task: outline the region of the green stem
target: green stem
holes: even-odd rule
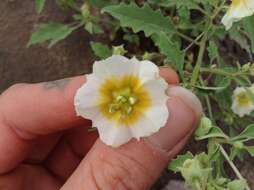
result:
[[[205,98],[208,110],[208,113],[211,120],[214,121],[212,110],[210,99],[208,95],[205,95]],[[204,84],[204,79],[203,81],[202,76],[200,76],[200,82],[202,86],[206,86]]]
[[[178,31],[176,31],[176,34],[181,37],[187,41],[188,41],[192,43],[195,42],[193,41],[195,40],[190,37]],[[198,45],[197,42],[196,44]]]
[[[221,145],[219,145],[220,150],[223,155],[233,170],[238,178],[241,180],[245,180],[239,171],[234,164],[230,159],[227,153]],[[249,190],[251,190],[249,186],[247,185],[246,184],[246,189]]]
[[[216,74],[230,77],[234,77],[247,75],[246,73],[238,72],[231,73],[220,69],[214,68],[200,68],[200,72],[206,72]]]
[[[197,36],[195,40],[187,46],[184,50],[184,52],[188,51],[194,44],[198,44],[198,40],[204,35],[204,32],[203,32],[198,36]]]
[[[195,86],[196,83],[199,77],[199,74],[203,59],[206,45],[207,37],[206,33],[205,33],[200,43],[200,47],[197,60],[192,76],[191,81],[191,85],[192,87]]]

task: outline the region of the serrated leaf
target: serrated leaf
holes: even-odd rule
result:
[[[159,34],[153,35],[153,37],[152,38],[155,43],[155,45],[159,47],[161,53],[166,56],[168,62],[174,63],[173,64],[173,65],[178,71],[182,71],[183,70],[184,62],[184,53],[175,42],[172,42],[168,36],[164,33],[162,32]]]
[[[250,16],[252,17],[246,17],[243,21],[243,27],[246,32],[247,33],[249,38],[251,42],[251,49],[253,54],[254,52],[254,16]]]
[[[186,154],[182,155],[178,155],[176,159],[173,159],[170,163],[168,167],[168,169],[173,171],[176,172],[181,171],[177,168],[182,167],[183,163],[188,159],[192,159],[194,156],[193,157],[192,153],[188,152]]]
[[[173,25],[169,17],[164,16],[159,10],[157,11],[153,10],[148,4],[146,4],[142,7],[140,7],[133,3],[129,4],[121,3],[122,4],[109,6],[103,8],[103,11],[108,13],[119,20],[122,27],[128,27],[132,28],[135,33],[139,32],[140,31],[144,31],[144,32],[147,37],[153,35],[151,34],[157,33],[161,31],[167,33],[173,33],[175,30]]]
[[[52,22],[45,24],[41,24],[38,28],[32,35],[28,43],[28,47],[32,45],[44,42],[49,41],[49,48],[51,47],[61,40],[65,39],[68,35],[69,35],[77,28],[70,27],[66,25],[59,23],[53,22]]]
[[[105,59],[111,56],[112,55],[112,51],[108,46],[98,42],[91,42],[90,44],[93,51],[96,56],[102,59]]]
[[[254,139],[254,124],[250,124],[252,125],[247,126],[245,130],[239,135],[233,138],[234,141],[238,140],[242,140],[247,139],[247,140],[252,139]]]
[[[46,0],[35,0],[35,5],[37,13],[41,13],[45,5]]]

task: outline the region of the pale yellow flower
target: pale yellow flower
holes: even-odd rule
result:
[[[241,117],[242,117],[245,115],[249,115],[254,109],[254,104],[250,94],[248,92],[244,87],[238,87],[234,90],[233,97],[233,103],[231,109],[232,107],[233,112]],[[251,93],[254,93],[254,87],[253,85],[247,89],[250,90]]]
[[[226,29],[227,30],[228,30],[232,27],[233,23],[238,21],[245,17],[251,16],[254,12],[254,0],[232,0],[232,1],[231,5],[229,9],[225,15],[222,20],[222,23],[225,25]]]
[[[100,138],[105,144],[117,147],[127,142],[132,138],[138,139],[141,137],[148,136],[156,132],[165,125],[168,117],[168,110],[166,104],[168,98],[165,92],[168,85],[159,75],[159,69],[155,64],[149,61],[139,61],[135,58],[129,59],[123,56],[117,55],[113,55],[113,56],[105,60],[93,63],[93,74],[87,75],[87,81],[77,92],[74,100],[76,111],[78,115],[93,121],[93,126],[97,128],[99,133]]]

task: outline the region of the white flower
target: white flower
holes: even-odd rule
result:
[[[156,132],[165,125],[168,117],[168,110],[166,104],[168,98],[165,92],[168,85],[159,75],[159,69],[155,64],[149,61],[139,61],[135,58],[129,59],[123,56],[117,55],[113,55],[113,56],[105,60],[93,63],[93,74],[87,75],[87,82],[77,91],[74,102],[77,115],[93,120],[93,126],[98,128],[100,138],[105,144],[117,147],[127,142],[133,137],[137,139],[141,137],[148,136]]]
[[[250,95],[247,90],[243,87],[239,87],[235,89],[233,95],[233,101],[232,108],[233,112],[241,117],[242,117],[245,115],[249,115],[254,109],[254,104]],[[254,87],[253,85],[247,89],[251,90],[249,91],[253,93],[254,93]]]
[[[225,26],[227,31],[228,30],[232,27],[233,22],[236,22],[240,20],[245,17],[251,16],[254,12],[254,0],[232,0],[232,3],[228,11],[224,17],[223,16],[222,22]]]

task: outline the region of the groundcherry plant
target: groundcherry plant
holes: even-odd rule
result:
[[[165,93],[166,86],[164,81],[158,75],[158,66],[168,65],[178,72],[183,87],[190,89],[199,96],[204,108],[204,115],[195,133],[195,140],[202,144],[207,144],[207,149],[196,152],[188,152],[175,158],[168,167],[172,171],[181,173],[188,187],[193,190],[250,190],[251,180],[245,179],[235,164],[251,158],[254,154],[254,88],[253,84],[254,70],[253,58],[254,48],[254,0],[126,0],[56,0],[59,6],[59,11],[72,10],[73,14],[68,23],[62,23],[50,21],[36,25],[27,46],[48,42],[49,48],[53,46],[70,35],[77,30],[86,32],[107,43],[102,43],[98,40],[89,42],[97,60],[94,65],[92,74],[87,75],[88,83],[79,89],[75,97],[75,105],[77,114],[86,118],[93,120],[93,125],[99,130],[101,140],[111,146],[117,147],[131,139],[149,135],[159,130],[165,122],[168,112],[165,105],[166,97]],[[47,0],[35,0],[36,11],[40,14],[47,4]],[[143,124],[149,127],[143,130]],[[93,98],[89,101],[85,96]],[[149,122],[149,119],[157,122]]]

